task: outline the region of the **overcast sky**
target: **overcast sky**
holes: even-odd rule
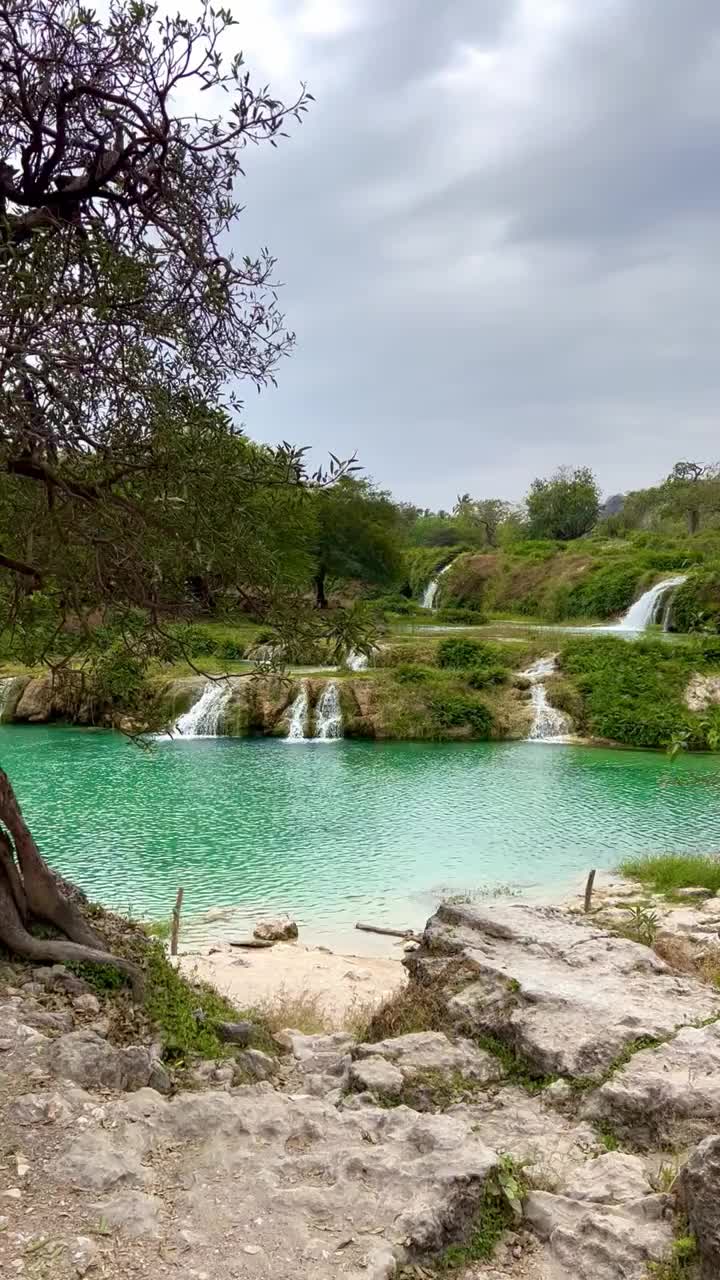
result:
[[[295,354],[279,368],[279,388],[246,397],[249,434],[271,442],[284,438],[343,455],[356,449],[367,472],[399,497],[434,507],[451,505],[458,491],[520,498],[533,477],[565,464],[589,464],[607,493],[655,482],[679,458],[720,459],[720,2],[706,0],[229,0],[241,23],[235,34],[252,72],[284,97],[304,78],[318,101],[287,143],[249,153],[237,245],[245,253],[266,243],[279,260],[283,308],[298,337]]]

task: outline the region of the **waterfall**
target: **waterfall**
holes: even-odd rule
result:
[[[531,698],[533,710],[533,720],[527,741],[551,741],[566,737],[571,731],[571,725],[568,717],[549,703],[546,687],[544,682],[547,677],[555,673],[557,666],[557,653],[539,659],[521,674],[531,682]]]
[[[212,681],[206,683],[200,697],[187,712],[180,716],[174,724],[172,732],[186,738],[217,737],[223,712],[232,692],[229,684]]]
[[[644,593],[634,603],[613,629],[623,631],[642,632],[655,620],[663,599],[668,592],[686,582],[686,575],[678,575],[663,580]]]
[[[421,603],[423,608],[431,610],[436,607],[435,602],[440,585],[440,579],[450,568],[453,562],[451,561],[445,566],[444,566],[434,578],[430,580],[424,592]]]
[[[11,676],[11,677],[0,678],[0,723],[4,722],[6,706],[18,677]]]
[[[346,660],[346,666],[353,671],[359,671],[367,669],[369,663],[369,659],[367,654],[360,653],[352,649],[347,655]]]
[[[332,682],[325,686],[316,706],[316,728],[315,741],[328,741],[342,739],[343,732],[342,712],[337,684]]]
[[[288,734],[285,741],[294,742],[307,741],[306,732],[309,710],[309,699],[307,682],[303,681],[299,692],[290,709],[290,718]]]

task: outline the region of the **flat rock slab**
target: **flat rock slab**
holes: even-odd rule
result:
[[[451,1041],[444,1033],[431,1031],[409,1034],[372,1043],[359,1044],[353,1052],[357,1059],[382,1058],[396,1067],[404,1079],[430,1072],[439,1072],[450,1075],[457,1074],[481,1084],[497,1081],[502,1077],[503,1071],[497,1058],[466,1039]]]
[[[542,1191],[533,1191],[525,1198],[524,1209],[526,1219],[546,1243],[541,1266],[542,1280],[648,1280],[648,1263],[661,1261],[668,1254],[673,1236],[673,1224],[669,1198],[662,1195],[650,1195],[618,1204],[594,1203],[564,1195],[555,1195]]]
[[[641,1037],[661,1038],[672,1035],[677,1028],[720,1015],[720,995],[690,977],[678,977],[647,947],[618,937],[555,908],[518,904],[493,904],[483,908],[443,905],[427,925],[422,950],[404,961],[411,972],[446,986],[448,1014],[460,1030],[472,1035],[493,1034],[518,1053],[539,1073],[600,1080],[627,1047]]]
[[[401,1107],[390,1110],[367,1107],[347,1113],[309,1096],[287,1096],[264,1084],[226,1093],[185,1094],[168,1101],[148,1088],[106,1104],[88,1131],[63,1130],[64,1148],[44,1171],[63,1188],[93,1192],[93,1212],[127,1234],[157,1235],[160,1220],[164,1236],[182,1239],[183,1275],[207,1271],[208,1258],[228,1257],[233,1269],[212,1268],[213,1280],[238,1277],[381,1280],[394,1274],[397,1261],[438,1251],[467,1231],[498,1158],[464,1119],[423,1114]]]
[[[698,1028],[685,1028],[666,1044],[636,1053],[627,1065],[617,1072],[586,1100],[582,1113],[589,1119],[610,1124],[614,1131],[645,1147],[681,1144],[701,1139],[710,1131],[720,1127],[720,1023]]]

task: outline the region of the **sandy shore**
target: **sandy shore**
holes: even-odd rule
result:
[[[226,944],[217,944],[201,952],[187,952],[180,955],[180,967],[187,976],[195,975],[213,985],[240,1007],[287,1001],[289,1008],[295,1002],[306,998],[317,1001],[318,1007],[340,1028],[355,1009],[379,1004],[406,982],[406,972],[401,963],[403,949],[389,947],[386,956],[346,955],[296,942],[277,944],[271,948],[256,950],[235,949]]]

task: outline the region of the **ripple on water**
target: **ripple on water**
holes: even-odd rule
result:
[[[178,885],[183,884],[188,918],[219,904],[236,906],[239,914],[214,928],[231,935],[259,914],[288,910],[318,937],[348,928],[360,917],[419,925],[432,904],[432,891],[438,884],[459,890],[490,884],[550,885],[564,882],[594,866],[613,867],[625,854],[669,849],[706,851],[720,846],[720,810],[714,785],[720,767],[713,757],[684,758],[671,767],[659,754],[513,743],[436,744],[341,742],[330,753],[299,744],[290,752],[278,741],[216,739],[162,742],[145,752],[108,732],[10,725],[0,730],[3,760],[41,847],[54,864],[105,904],[153,918],[167,917]]]

